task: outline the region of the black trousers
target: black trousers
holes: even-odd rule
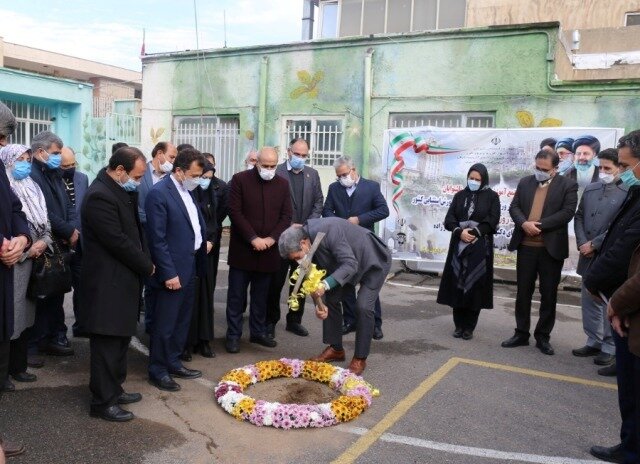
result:
[[[561,273],[564,261],[553,258],[544,247],[519,246],[517,254],[516,272],[517,276],[517,294],[515,306],[516,326],[516,332],[522,335],[530,336],[531,314],[531,302],[535,288],[536,278],[539,278],[540,306],[539,319],[534,332],[536,340],[549,340],[555,321],[558,285],[561,279]]]
[[[356,300],[356,291],[354,286],[346,286],[344,290],[342,303],[343,309],[343,316],[344,324],[352,325],[357,323]],[[374,313],[375,327],[381,329],[382,322],[381,311],[381,306],[379,297],[375,300],[374,307]]]
[[[80,317],[80,304],[79,300],[80,292],[80,286],[82,270],[81,262],[82,260],[82,253],[80,245],[78,244],[76,251],[72,256],[70,266],[72,274],[72,280],[73,294],[72,296],[73,310],[75,318],[72,328],[74,335],[77,333],[85,333],[86,331],[79,323]],[[64,329],[66,333],[66,325]]]
[[[5,341],[0,341],[0,381],[4,382],[8,375],[8,370],[10,351],[10,339]],[[2,396],[2,392],[0,389],[0,397]]]
[[[287,276],[292,274],[298,268],[298,264],[294,261],[281,259],[281,268],[276,273],[272,274],[272,277],[267,298],[267,324],[277,324],[281,317],[280,303],[282,290],[287,280]],[[304,311],[305,298],[298,298],[299,309],[295,311],[289,310],[286,317],[287,323],[301,323]],[[293,285],[288,285],[287,299],[293,289]]]
[[[119,396],[124,392],[122,386],[127,376],[127,351],[131,337],[110,336],[104,335],[90,334],[90,380],[89,387],[92,395],[91,406],[99,408],[107,408],[116,404]]]
[[[268,294],[270,281],[273,273],[267,273],[242,270],[234,267],[229,267],[226,315],[227,323],[226,339],[238,339],[242,336],[243,328],[243,310],[246,304],[247,288],[250,292],[249,312],[249,327],[251,336],[266,336],[266,298]]]
[[[457,307],[453,309],[453,318],[455,327],[463,330],[467,330],[474,331],[477,324],[480,312],[480,309],[474,310],[476,309],[468,308]]]
[[[623,453],[625,457],[625,463],[635,463],[640,462],[640,358],[629,351],[628,337],[622,338],[614,331],[613,336],[616,348],[616,368],[618,388],[619,405],[622,421],[620,434]]]
[[[13,375],[26,372],[27,368],[28,341],[29,341],[28,331],[25,329],[17,339],[11,340],[10,345],[8,374]]]

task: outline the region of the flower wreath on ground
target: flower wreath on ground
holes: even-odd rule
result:
[[[233,370],[224,375],[215,388],[215,398],[224,410],[240,420],[245,420],[257,426],[271,426],[284,429],[314,427],[325,427],[352,420],[362,413],[371,404],[373,396],[379,396],[379,391],[351,371],[322,362],[283,358],[279,360],[262,361]],[[281,377],[298,378],[325,383],[342,395],[330,403],[316,404],[283,404],[257,400],[243,393],[246,388],[259,382]]]

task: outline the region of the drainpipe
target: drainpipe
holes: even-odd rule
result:
[[[267,82],[268,62],[268,58],[265,54],[262,59],[260,70],[259,106],[258,125],[258,146],[255,148],[259,150],[265,145],[266,115]]]
[[[372,70],[372,57],[374,50],[373,48],[369,48],[366,52],[364,60],[364,85],[363,118],[362,134],[363,139],[362,144],[363,149],[362,166],[362,174],[365,178],[369,176],[371,137],[371,124]]]
[[[302,29],[302,35],[301,39],[304,41],[311,40],[313,39],[314,11],[314,0],[303,0],[303,6]]]

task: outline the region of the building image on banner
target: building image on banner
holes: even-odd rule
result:
[[[386,172],[381,184],[391,212],[380,232],[381,237],[393,252],[393,259],[421,262],[421,269],[441,270],[446,259],[451,233],[444,228],[444,218],[455,194],[466,187],[468,170],[474,163],[483,163],[488,169],[491,188],[500,195],[501,217],[494,242],[496,267],[515,269],[516,254],[506,250],[515,227],[508,210],[520,179],[533,174],[534,160],[541,141],[546,137],[562,138],[569,137],[574,138],[588,134],[599,139],[602,149],[615,147],[624,130],[617,128],[591,128],[581,127],[490,129],[415,127],[385,130],[383,161]],[[571,253],[565,264],[564,273],[574,274],[578,259],[572,222],[569,227]]]

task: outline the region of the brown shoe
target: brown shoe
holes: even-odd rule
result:
[[[347,369],[357,375],[361,375],[364,370],[365,370],[366,366],[366,358],[357,358],[354,356],[351,361]]]
[[[312,361],[320,362],[343,361],[345,360],[345,351],[343,350],[339,351],[334,349],[329,345],[319,356],[309,359]]]
[[[18,444],[6,441],[0,439],[0,449],[4,452],[4,456],[7,458],[14,457],[25,453],[26,449],[23,444]]]

